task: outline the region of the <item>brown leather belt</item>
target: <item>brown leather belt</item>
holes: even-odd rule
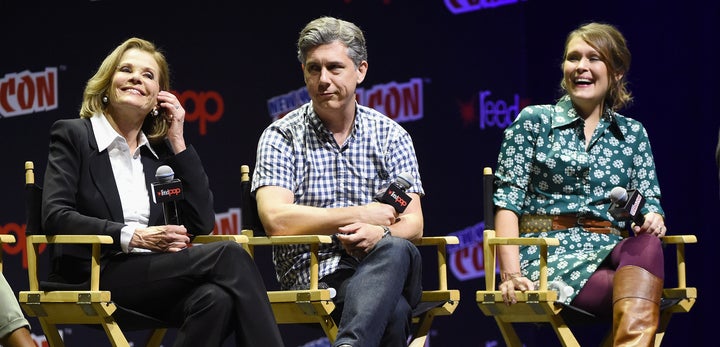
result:
[[[581,227],[588,232],[603,234],[613,234],[622,235],[621,231],[613,226],[610,221],[589,217],[580,216],[568,214],[562,215],[521,215],[519,233],[530,233],[545,232],[553,230],[563,230],[575,227]]]

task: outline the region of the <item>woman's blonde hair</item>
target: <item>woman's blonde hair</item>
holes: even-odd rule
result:
[[[115,73],[124,53],[131,49],[138,49],[152,55],[159,67],[158,77],[158,83],[161,91],[170,89],[168,64],[164,55],[153,43],[143,39],[133,37],[125,41],[117,47],[104,59],[96,72],[87,82],[83,95],[83,99],[80,110],[80,117],[85,118],[89,118],[98,113],[102,112],[106,105],[103,102],[103,98],[107,93],[111,86],[114,73]],[[154,116],[146,117],[142,127],[143,131],[151,142],[156,142],[162,140],[167,135],[168,125],[162,117]]]

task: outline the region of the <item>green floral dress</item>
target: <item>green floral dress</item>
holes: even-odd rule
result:
[[[625,222],[614,220],[608,212],[610,191],[617,186],[637,190],[647,199],[641,214],[652,212],[664,214],[659,202],[660,192],[652,153],[646,130],[640,122],[606,109],[593,135],[589,146],[585,149],[584,120],[578,116],[569,98],[565,96],[555,105],[535,105],[524,108],[510,126],[505,130],[496,172],[494,202],[497,207],[514,211],[519,217],[525,214],[554,215],[563,214],[579,214],[610,221],[620,229],[626,228]],[[596,269],[622,237],[614,234],[601,234],[586,232],[579,226],[570,229],[528,234],[523,232],[522,237],[553,237],[559,239],[560,245],[549,249],[549,281],[562,280],[575,290],[562,301],[569,304]],[[520,247],[520,258],[523,275],[534,281],[539,281],[539,269],[538,246]]]

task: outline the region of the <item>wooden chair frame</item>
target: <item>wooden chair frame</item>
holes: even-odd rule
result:
[[[26,235],[29,286],[29,290],[19,292],[19,303],[27,315],[38,319],[50,347],[63,347],[64,342],[58,331],[57,325],[73,324],[90,325],[101,325],[113,347],[126,347],[130,346],[121,328],[113,316],[119,308],[111,299],[111,292],[100,288],[100,249],[103,244],[113,244],[112,237],[104,235]],[[64,290],[44,290],[38,277],[40,247],[45,244],[87,244],[92,246],[91,269],[88,288]],[[147,328],[152,331],[145,345],[149,347],[159,347],[169,327],[158,321],[147,321],[153,326]],[[193,243],[205,243],[224,240],[231,240],[245,244],[249,239],[242,235],[201,235],[194,238]],[[38,189],[34,191],[29,191],[28,194],[34,194],[40,190],[35,184],[34,163],[28,160],[25,164],[26,189]],[[28,227],[35,222],[30,219],[37,217],[28,215]],[[37,212],[29,211],[28,214]]]
[[[5,243],[15,243],[15,236],[8,234],[0,234],[0,273],[2,273],[2,244]]]
[[[315,323],[320,324],[329,340],[334,343],[338,330],[337,324],[330,315],[336,306],[332,301],[330,288],[319,288],[319,274],[318,249],[321,244],[333,243],[330,235],[272,236],[256,236],[252,225],[257,226],[259,222],[250,192],[250,171],[248,165],[242,165],[241,170],[242,201],[241,205],[243,229],[243,235],[250,237],[247,246],[250,253],[254,254],[254,247],[261,246],[270,246],[288,244],[309,244],[311,249],[310,264],[310,288],[305,290],[288,290],[268,291],[270,302],[278,324],[292,324]],[[418,246],[428,246],[437,248],[438,272],[438,283],[436,289],[422,291],[421,304],[433,303],[432,308],[426,310],[413,318],[414,330],[410,346],[415,347],[424,346],[434,318],[438,316],[452,315],[459,303],[460,297],[459,289],[448,289],[447,272],[447,245],[460,243],[456,236],[439,236],[437,237],[424,237],[414,242]]]
[[[0,234],[0,273],[2,273],[3,269],[2,244],[8,243],[6,244],[8,244],[17,242],[16,241],[16,239],[14,235],[6,234]]]
[[[558,302],[558,293],[548,288],[547,266],[548,248],[560,245],[557,238],[549,238],[497,237],[491,219],[494,218],[492,198],[493,186],[493,177],[491,168],[484,168],[484,197],[486,229],[483,236],[483,245],[485,272],[485,289],[476,291],[476,303],[484,314],[494,318],[507,346],[522,346],[522,343],[513,325],[515,323],[547,323],[551,326],[563,346],[581,346],[564,316],[569,311],[576,317],[584,314],[583,321],[600,321],[590,314]],[[501,292],[496,289],[497,245],[539,246],[540,272],[539,287],[533,291],[516,291],[517,303],[508,306],[503,301]],[[697,288],[688,287],[686,279],[685,244],[697,243],[696,235],[670,235],[661,238],[665,245],[675,245],[676,253],[678,282],[676,286],[663,288],[663,302],[661,306],[661,313],[655,340],[655,346],[660,346],[673,313],[689,312],[697,299]],[[612,331],[609,331],[602,342],[603,346],[612,346]]]

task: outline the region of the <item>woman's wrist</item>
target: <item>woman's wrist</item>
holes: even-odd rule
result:
[[[504,272],[501,274],[501,278],[502,282],[510,281],[520,277],[522,277],[522,276],[521,272]]]

